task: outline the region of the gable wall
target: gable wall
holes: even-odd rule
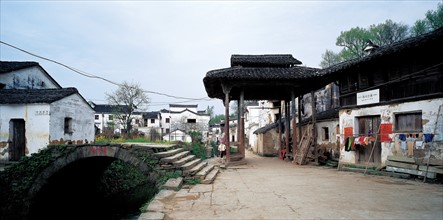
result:
[[[88,142],[94,141],[95,134],[94,123],[94,111],[90,107],[88,103],[84,102],[82,98],[77,94],[72,95],[64,98],[51,104],[50,137],[50,142],[53,144],[63,143],[66,141],[71,141],[77,144],[82,144]],[[65,134],[64,129],[64,121],[66,117],[72,118],[72,134]]]
[[[0,74],[0,83],[6,84],[6,89],[42,89],[61,88],[56,84],[43,72],[41,68],[37,67],[33,67],[2,74]]]

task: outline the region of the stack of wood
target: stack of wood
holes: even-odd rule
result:
[[[317,155],[319,164],[326,164],[327,160],[328,160],[328,156],[324,148],[317,148]],[[314,146],[311,146],[306,157],[306,160],[309,161],[315,161],[316,157],[315,150]]]
[[[422,177],[426,176],[426,178],[435,179],[437,176],[437,174],[443,174],[443,161],[441,160],[430,159],[428,167],[427,159],[417,160],[412,157],[392,156],[388,156],[386,163],[386,171],[394,173],[400,173],[409,176],[413,175],[414,176],[422,176]]]

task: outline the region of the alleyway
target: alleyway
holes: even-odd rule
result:
[[[196,185],[189,189],[182,189],[178,192],[170,191],[162,191],[151,204],[150,208],[165,213],[165,219],[443,219],[443,185],[424,183],[414,180],[404,180],[381,176],[365,176],[359,173],[341,172],[331,168],[307,166],[299,166],[274,158],[256,156],[246,151],[248,164],[234,168],[229,168],[221,171],[213,184],[205,185]]]

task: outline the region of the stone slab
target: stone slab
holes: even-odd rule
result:
[[[142,213],[138,218],[138,220],[163,220],[165,216],[165,214],[161,212],[144,212],[146,213]]]
[[[174,178],[168,179],[166,183],[163,186],[164,189],[169,190],[174,190],[176,191],[180,189],[183,183],[183,178],[181,177],[177,177],[179,178]]]

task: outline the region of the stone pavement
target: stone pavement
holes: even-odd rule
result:
[[[373,176],[341,171],[327,167],[301,166],[276,158],[264,157],[259,157],[247,151],[247,165],[222,169],[215,181],[210,185],[201,184],[193,186],[189,189],[182,189],[178,191],[162,190],[151,203],[147,209],[161,218],[168,219],[443,219],[443,186],[439,184],[422,183],[421,181],[397,179],[384,176]]]

